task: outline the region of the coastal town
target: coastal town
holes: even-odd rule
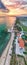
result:
[[[0,0],[0,65],[27,65],[27,1],[25,0],[16,0],[18,1],[14,0],[15,1],[11,0]]]

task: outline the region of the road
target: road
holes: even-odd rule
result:
[[[10,54],[10,51],[12,54],[12,50],[11,50],[14,37],[14,33],[12,33],[11,36],[11,38],[7,46],[2,55],[0,59],[0,65],[8,65],[6,64],[10,65],[10,60],[11,58],[9,54]],[[8,62],[8,63],[7,64],[7,62]]]
[[[7,57],[4,65],[10,65],[10,62],[11,58],[10,54],[12,54],[12,50],[10,49],[12,49],[12,45],[14,38],[14,33],[12,33],[12,35],[10,43],[11,43],[10,48],[8,51]]]
[[[15,19],[11,20],[14,21],[13,25],[11,29],[11,37],[9,42],[2,55],[0,59],[0,65],[8,65],[6,64],[10,65],[11,56],[9,55],[11,51],[12,54],[12,50],[11,50],[14,37],[14,32],[12,32],[14,27],[15,21]],[[9,33],[9,30],[8,31]],[[8,62],[8,63],[7,64],[7,62]]]

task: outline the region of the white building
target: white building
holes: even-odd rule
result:
[[[20,36],[16,37],[16,38],[15,42],[16,46],[15,52],[17,56],[19,54],[20,55],[24,55],[23,52],[24,52],[24,48],[22,48],[19,46],[19,42],[18,41],[19,37]],[[21,39],[21,34],[20,37]]]

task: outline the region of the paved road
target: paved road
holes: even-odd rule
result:
[[[7,57],[5,63],[5,65],[10,65],[10,62],[11,58],[10,54],[12,54],[12,49],[11,51],[13,41],[14,39],[14,33],[12,33],[12,35],[10,43],[11,43],[10,48],[8,51]]]
[[[10,54],[10,51],[12,54],[11,47],[12,49],[12,44],[14,37],[14,33],[12,33],[11,38],[8,45],[7,46],[2,55],[0,59],[0,65],[7,65],[8,64],[9,65],[10,63],[10,61],[9,61],[11,58],[9,54]]]
[[[9,42],[2,55],[0,59],[0,65],[7,65],[8,64],[9,65],[10,64],[10,60],[11,58],[9,54],[11,53],[9,52],[13,53],[12,52],[11,50],[14,37],[14,33],[11,32],[11,37]],[[15,22],[14,23],[11,29],[13,31],[14,26]],[[13,20],[14,20],[14,19],[13,18]],[[8,63],[7,64],[7,62],[8,62]]]
[[[8,44],[2,55],[0,59],[0,65],[4,65],[4,62],[7,56],[8,50],[10,46],[10,44]]]

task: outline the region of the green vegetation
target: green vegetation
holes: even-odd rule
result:
[[[16,65],[16,55],[14,54],[12,54],[11,61],[10,60],[10,65]]]
[[[23,29],[23,31],[26,31],[27,33],[27,26],[21,25]]]
[[[27,47],[27,43],[25,43],[26,48]]]
[[[25,52],[22,53],[27,54],[26,50]]]
[[[12,46],[13,45],[12,51],[12,55],[11,58],[10,65],[16,65],[16,56],[14,47],[15,37],[14,38]]]
[[[19,19],[16,19],[16,22],[14,28],[19,31],[22,31],[22,26],[20,26],[20,24]]]
[[[22,35],[22,39],[27,40],[27,36],[26,35]]]
[[[27,41],[27,36],[26,35],[22,35],[22,39],[23,39],[25,43],[24,45],[26,46],[24,47],[25,49],[24,55],[25,53],[27,56],[27,42],[25,42],[26,39]]]
[[[27,63],[24,56],[20,55],[16,55],[19,57],[22,57],[24,59],[25,65],[27,65]]]
[[[26,31],[27,32],[27,26],[25,26],[23,24],[20,23],[20,19],[18,18],[16,20],[15,26],[16,26],[17,30],[22,31],[22,28],[23,28],[23,31]],[[22,19],[22,23],[24,21],[25,22],[25,20]],[[21,28],[21,27],[23,27]]]

